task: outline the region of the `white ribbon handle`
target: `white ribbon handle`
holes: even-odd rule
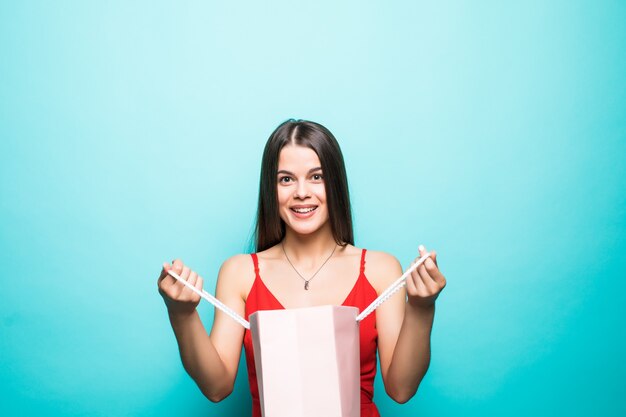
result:
[[[209,302],[217,308],[239,323],[246,329],[250,329],[250,323],[233,310],[224,304],[212,295],[204,290],[200,291],[188,282],[175,273],[169,269],[168,274],[177,280],[182,283],[188,288]]]
[[[401,288],[406,285],[406,279],[408,275],[423,263],[429,256],[430,258],[430,253],[427,253],[423,256],[414,264],[399,278],[376,298],[372,303],[357,316],[356,321],[359,322],[370,314],[383,303],[388,299]]]
[[[372,313],[377,308],[401,288],[406,285],[406,279],[410,273],[423,263],[430,255],[430,253],[426,253],[399,278],[379,296],[365,309],[357,316],[356,321],[359,322]],[[167,273],[213,305],[213,306],[226,314],[247,329],[250,329],[250,323],[233,310],[224,304],[212,295],[203,289],[201,291],[172,271],[170,269]]]

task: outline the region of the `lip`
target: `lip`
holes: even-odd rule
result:
[[[290,207],[290,211],[292,215],[299,219],[306,219],[312,217],[316,212],[318,206],[314,205],[298,205]],[[311,208],[314,207],[314,209],[309,212],[305,213],[299,213],[293,210],[293,209],[302,208]]]
[[[319,207],[316,205],[311,204],[307,205],[294,205],[290,207],[291,209],[296,208],[306,208]]]

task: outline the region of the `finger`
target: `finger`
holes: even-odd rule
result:
[[[169,264],[166,262],[165,261],[162,265],[162,270],[159,277],[159,281],[163,279],[164,277],[168,275],[167,273],[168,267],[169,269]]]
[[[169,276],[170,275],[166,272],[171,269],[171,265],[166,262],[165,261],[162,265],[162,270],[159,277],[157,282],[159,283],[165,278]]]
[[[184,267],[184,263],[179,259],[174,259],[176,260],[173,260],[171,265],[171,269],[167,269],[170,270],[180,276],[182,273]]]
[[[437,260],[436,257],[437,255],[435,250],[432,250],[430,253],[431,256],[430,256],[434,263],[438,266]]]
[[[176,282],[175,278],[168,274],[168,271],[172,270],[172,266],[164,261],[162,270],[160,275],[157,281],[157,285],[160,290],[165,290],[171,288]]]
[[[203,278],[199,276],[198,277],[195,284],[195,288],[199,290],[201,293],[203,290]],[[195,303],[196,302],[200,301],[201,296],[195,293],[194,292],[192,299]]]
[[[427,288],[421,278],[419,274],[418,270],[421,266],[415,270],[411,272],[411,278],[416,289],[416,295],[422,296],[426,296],[427,294]]]
[[[188,280],[189,277],[191,272],[192,272],[189,267],[185,265],[184,267],[183,265],[182,272],[179,274],[184,280]]]
[[[174,259],[176,260],[172,261],[172,268],[175,273],[179,275],[182,273],[184,267],[184,263],[179,259]]]
[[[424,264],[423,264],[418,267],[418,273],[423,283],[426,288],[428,294],[431,295],[439,291],[439,289],[436,283],[432,278],[428,272]],[[428,258],[426,262],[431,261]]]
[[[406,282],[406,287],[408,295],[413,296],[419,295],[418,294],[418,290],[415,283],[414,279],[411,274],[407,277]]]
[[[441,279],[444,276],[438,271],[438,267],[436,259],[436,251],[432,250],[428,253],[423,245],[419,245],[418,249],[420,253],[420,257],[425,256],[423,255],[429,254],[429,258],[426,259],[423,264],[426,268],[430,276],[433,280],[439,284],[441,284]]]
[[[183,272],[184,268],[184,264],[182,262],[178,262],[178,260],[172,261],[171,265],[166,262],[163,263],[163,272],[165,276],[168,276],[176,281],[175,278],[168,272],[171,272],[176,275],[180,277],[182,277]]]
[[[439,265],[437,265],[437,252],[433,250],[430,253],[430,257],[424,261],[424,265],[430,276],[437,284],[442,289],[446,284],[446,280],[445,278],[439,269]]]
[[[445,285],[445,279],[438,267],[435,260],[429,258],[425,261],[424,265],[429,275],[433,280],[440,288]],[[433,251],[431,254],[435,252]]]
[[[174,266],[174,270],[177,274],[183,281],[187,281],[188,275],[189,277],[190,270],[187,266],[181,265],[177,265],[175,262]],[[176,282],[172,286],[172,292],[175,299],[179,299],[183,293],[184,288],[185,290],[185,285],[176,278]]]
[[[195,294],[194,291],[189,288],[186,285],[181,294],[181,298],[185,299],[186,300],[192,299]],[[196,282],[198,277],[196,272],[192,271],[190,271],[187,281],[191,286],[195,287]]]
[[[420,258],[424,257],[425,255],[429,255],[429,258],[428,258],[423,262],[425,263],[430,258],[434,257],[433,256],[432,253],[434,252],[428,252],[424,245],[419,245],[418,249],[420,256]]]

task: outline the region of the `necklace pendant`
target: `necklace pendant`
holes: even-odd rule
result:
[[[307,290],[309,289],[309,281],[305,281],[304,289]]]

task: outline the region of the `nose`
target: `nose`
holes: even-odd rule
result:
[[[298,181],[296,189],[295,188],[294,198],[303,199],[310,196],[308,187],[306,181]]]

